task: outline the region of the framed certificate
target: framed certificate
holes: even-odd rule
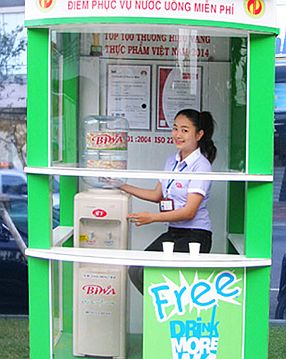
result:
[[[177,112],[185,108],[191,108],[200,111],[201,109],[201,93],[202,95],[201,82],[202,78],[201,73],[201,67],[188,67],[158,66],[157,75],[158,73],[157,90],[157,109],[156,130],[171,130],[174,118]]]
[[[151,120],[151,65],[134,65],[130,64],[118,65],[113,65],[109,64],[107,70],[107,115],[121,115],[128,119],[130,130],[150,130]]]

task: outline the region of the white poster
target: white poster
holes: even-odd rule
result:
[[[151,66],[147,65],[108,65],[107,102],[107,115],[119,115],[124,117],[128,120],[130,129],[150,130],[151,96]]]
[[[157,130],[167,129],[171,129],[175,115],[179,111],[186,108],[191,108],[200,111],[201,109],[201,67],[189,67],[185,68],[166,66],[158,66],[158,74],[157,121]]]

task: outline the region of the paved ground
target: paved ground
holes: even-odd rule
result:
[[[279,224],[284,223],[286,226],[286,201],[282,201],[278,202],[274,202],[273,209],[273,224]]]
[[[272,253],[272,268],[271,279],[270,302],[270,319],[274,319],[274,315],[277,302],[277,297],[280,279],[281,265],[282,259],[286,250],[286,201],[281,202],[274,202],[273,213],[273,230]]]

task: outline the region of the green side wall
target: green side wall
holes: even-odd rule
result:
[[[27,129],[28,152],[27,154],[28,166],[48,166],[48,49],[49,44],[48,35],[48,30],[44,29],[30,29],[28,32],[28,79],[35,79],[28,81],[28,118]],[[50,358],[50,352],[49,287],[49,262],[33,258],[29,258],[28,266],[29,274],[29,300],[30,354],[30,358]],[[51,241],[51,182],[49,176],[45,175],[28,175],[28,214],[29,248],[49,248]]]
[[[249,108],[249,161],[248,168],[250,174],[272,174],[273,164],[273,144],[274,122],[274,80],[275,58],[275,37],[267,35],[255,35],[251,35],[250,62],[250,79]]]
[[[273,174],[273,167],[274,91],[275,49],[275,37],[266,35],[251,35],[249,61],[250,70],[249,113],[248,149],[249,153],[248,171],[252,174]],[[246,318],[245,359],[259,358],[264,359],[268,358],[268,333],[269,311],[270,267],[248,270],[246,297]],[[245,221],[245,253],[247,257],[271,258],[272,226],[272,203],[273,183],[246,183]]]

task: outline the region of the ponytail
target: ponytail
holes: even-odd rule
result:
[[[214,130],[214,126],[215,122],[210,112],[200,112],[199,117],[199,130],[203,130],[204,131],[204,135],[202,137],[199,142],[199,146],[203,155],[211,162],[212,164],[216,157],[217,150],[212,139],[213,134]]]
[[[196,127],[197,131],[203,130],[204,134],[198,143],[202,154],[211,162],[212,164],[216,157],[217,150],[212,139],[214,128],[215,122],[210,112],[205,112],[207,111],[200,112],[196,110],[192,109],[183,109],[176,114],[175,118],[180,115],[186,116],[193,124]]]

